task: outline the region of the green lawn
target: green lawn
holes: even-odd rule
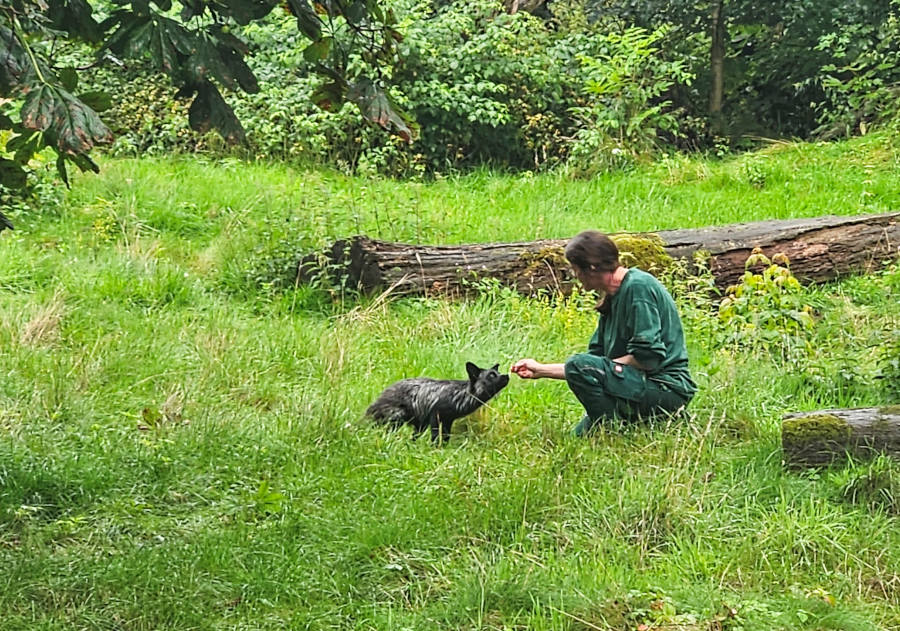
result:
[[[889,137],[876,135],[841,144],[785,144],[720,162],[674,157],[636,171],[587,181],[483,172],[419,183],[358,179],[323,171],[190,158],[104,161],[102,174],[77,177],[70,193],[32,213],[12,212],[17,230],[0,234],[0,629],[672,629],[900,629],[900,466],[886,459],[806,473],[781,466],[780,418],[787,411],[897,403],[895,378],[900,335],[900,265],[797,294],[816,313],[815,327],[797,330],[785,312],[770,308],[773,335],[718,318],[717,300],[701,282],[670,281],[684,318],[699,393],[686,418],[666,424],[610,429],[587,441],[569,436],[581,410],[562,382],[515,380],[480,413],[456,424],[449,446],[439,449],[359,421],[364,408],[390,381],[409,376],[464,378],[466,361],[506,365],[525,355],[555,361],[583,348],[595,325],[589,297],[528,299],[491,285],[467,302],[417,298],[381,302],[317,288],[280,289],[278,281],[298,254],[351,234],[427,243],[563,238],[588,227],[610,231],[678,228],[770,218],[878,212],[900,209],[900,151]]]

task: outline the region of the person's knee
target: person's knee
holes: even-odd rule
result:
[[[571,383],[573,380],[580,379],[581,376],[580,365],[577,359],[577,355],[567,358],[564,364],[564,373],[566,381]]]
[[[576,354],[567,359],[564,365],[564,372],[566,381],[571,385],[582,385],[592,387],[602,386],[606,381],[608,370],[604,365],[603,358],[599,358],[593,355],[583,353],[581,354]]]

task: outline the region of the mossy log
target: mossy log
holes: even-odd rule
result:
[[[782,445],[785,464],[790,467],[812,467],[823,466],[845,459],[848,455],[858,458],[866,458],[881,453],[900,458],[900,405],[874,408],[838,409],[784,415],[782,425]]]
[[[745,271],[745,263],[752,250],[758,247],[769,257],[780,252],[788,257],[793,274],[803,282],[822,282],[847,274],[864,272],[879,266],[884,260],[900,256],[900,212],[848,217],[827,216],[804,219],[776,220],[692,229],[671,230],[652,233],[624,233],[612,235],[618,243],[626,265],[635,265],[649,271],[659,271],[678,258],[693,263],[698,253],[704,258],[718,285],[724,287],[736,283]],[[541,288],[567,292],[573,281],[563,254],[567,239],[513,243],[493,243],[431,246],[386,242],[359,236],[336,242],[324,258],[328,268],[350,286],[369,292],[391,288],[394,295],[461,292],[482,279],[494,279],[523,293],[533,293]],[[322,256],[302,259],[297,270],[301,281],[309,279],[322,269]]]

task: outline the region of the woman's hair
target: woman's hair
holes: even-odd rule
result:
[[[619,267],[619,252],[615,243],[605,234],[595,230],[588,230],[578,234],[569,241],[565,249],[565,256],[571,265],[585,271],[591,270],[596,271],[613,271]]]
[[[607,272],[616,270],[620,265],[618,248],[614,242],[605,234],[595,230],[588,230],[578,234],[569,241],[565,249],[565,256],[571,265],[583,271]],[[602,314],[608,314],[611,307],[611,302],[606,294],[601,294],[595,309]]]

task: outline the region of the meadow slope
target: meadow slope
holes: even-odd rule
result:
[[[292,287],[285,274],[298,253],[351,234],[427,243],[563,238],[587,227],[611,231],[680,228],[771,218],[880,212],[900,209],[900,149],[890,137],[876,135],[838,144],[779,143],[755,153],[714,161],[679,157],[583,183],[554,175],[471,174],[415,183],[357,179],[326,171],[191,157],[103,161],[101,175],[78,177],[69,193],[47,193],[40,211],[10,210],[17,229],[0,237],[0,630],[19,629],[680,629],[900,629],[900,465],[884,459],[810,472],[786,472],[781,463],[779,420],[785,411],[898,403],[900,348],[900,265],[885,265],[869,275],[777,296],[771,288],[728,320],[707,279],[667,278],[684,316],[693,370],[701,389],[685,418],[628,428],[612,427],[585,441],[568,434],[581,412],[563,383],[514,381],[478,415],[456,423],[450,445],[441,449],[359,422],[363,409],[386,384],[406,376],[464,377],[464,361],[506,365],[525,355],[557,361],[584,347],[596,323],[590,296],[526,298],[486,281],[470,300],[360,298],[338,287]],[[794,316],[805,306],[814,316],[809,327]]]

